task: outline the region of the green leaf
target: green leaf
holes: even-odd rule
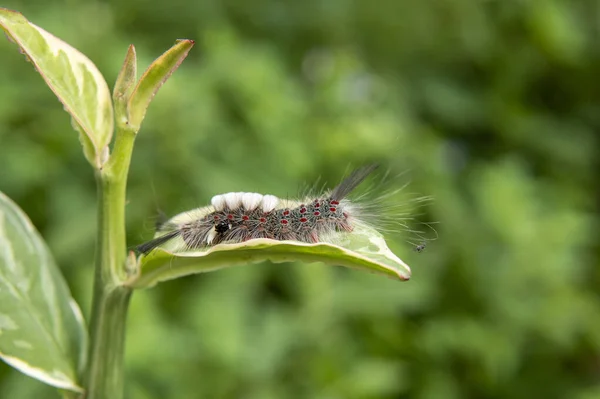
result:
[[[17,43],[21,50],[35,67],[52,90],[57,96],[73,119],[73,126],[87,137],[80,139],[84,147],[84,153],[89,162],[99,170],[107,158],[108,144],[110,143],[114,127],[113,112],[109,89],[102,75],[91,61],[81,53],[66,43],[28,21],[22,14],[0,7],[0,24],[10,39]]]
[[[127,106],[131,95],[135,87],[137,71],[137,61],[135,47],[130,44],[122,67],[117,78],[113,92],[113,101],[115,105],[115,111],[118,124],[124,125],[128,123]]]
[[[145,116],[148,107],[153,97],[162,85],[179,66],[187,56],[195,42],[192,40],[178,40],[175,45],[164,53],[151,64],[140,79],[131,96],[129,103],[129,123],[137,133]]]
[[[5,362],[26,374],[53,386],[74,391],[82,391],[77,381],[77,376],[85,362],[87,332],[78,306],[71,296],[66,283],[41,237],[25,214],[8,198],[0,192],[0,356]]]
[[[148,288],[160,282],[192,274],[216,270],[232,266],[248,264],[269,260],[276,263],[294,261],[309,262],[321,262],[332,265],[338,265],[363,270],[401,280],[409,280],[411,273],[409,266],[390,251],[382,235],[375,230],[365,227],[355,228],[352,233],[339,233],[339,244],[321,243],[311,244],[292,241],[279,241],[267,239],[256,239],[234,244],[220,244],[203,251],[176,252],[163,248],[157,248],[147,255],[140,257],[138,274],[127,284],[136,288]],[[181,243],[174,242],[170,245],[175,247]]]

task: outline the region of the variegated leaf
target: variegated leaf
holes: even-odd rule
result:
[[[52,90],[57,96],[73,119],[73,126],[82,134],[86,136],[80,139],[87,159],[95,168],[100,168],[107,159],[108,144],[110,143],[114,127],[113,109],[109,89],[102,75],[91,61],[81,53],[63,41],[30,22],[20,13],[6,9],[0,7],[0,25],[10,39],[17,43],[21,50],[32,63]]]
[[[85,325],[78,306],[71,296],[65,281],[41,237],[25,214],[9,199],[0,192],[0,358],[10,365],[30,376],[53,386],[78,392],[82,391],[77,377],[85,362],[87,335]]]

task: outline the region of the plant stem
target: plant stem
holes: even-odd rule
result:
[[[118,128],[113,153],[104,168],[96,173],[99,200],[98,209],[98,237],[96,255],[92,311],[90,325],[90,343],[86,373],[84,377],[85,399],[121,399],[123,395],[123,366],[125,329],[128,306],[132,291],[121,284],[127,277],[125,264],[126,258],[125,213],[126,187],[127,177],[135,135],[131,130]]]
[[[91,342],[85,387],[87,394],[85,399],[106,399],[110,398],[119,399],[123,398],[123,366],[125,331],[126,319],[131,290],[123,287],[115,287],[98,292],[95,289],[92,317],[90,325],[91,337]]]

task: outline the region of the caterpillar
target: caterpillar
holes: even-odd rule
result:
[[[209,247],[222,243],[238,243],[257,238],[267,238],[281,241],[288,240],[310,243],[329,241],[333,234],[343,232],[351,233],[355,227],[365,222],[361,216],[370,217],[364,213],[366,208],[348,199],[348,195],[354,191],[364,180],[378,168],[378,164],[371,164],[355,170],[334,188],[319,195],[299,200],[285,200],[269,194],[265,195],[248,192],[232,192],[214,196],[211,200],[212,205],[179,214],[158,227],[155,238],[136,247],[139,253],[145,254],[179,237],[183,242],[184,250],[191,250]]]

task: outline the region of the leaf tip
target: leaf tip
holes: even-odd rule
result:
[[[13,14],[22,15],[21,13],[15,10],[10,9],[2,7],[0,7],[0,14]]]
[[[135,46],[132,44],[131,43],[128,47],[126,57],[126,61],[129,60],[134,60],[135,63],[137,57],[136,52]]]
[[[189,43],[192,47],[195,43],[195,40],[189,39],[178,39],[174,42],[177,44],[182,43]]]

